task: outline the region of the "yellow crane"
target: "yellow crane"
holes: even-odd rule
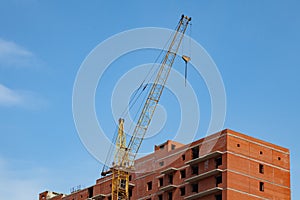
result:
[[[134,130],[131,138],[126,147],[126,137],[124,133],[124,120],[120,118],[119,123],[118,134],[116,142],[116,148],[114,156],[114,160],[111,168],[107,171],[103,171],[100,175],[104,176],[111,173],[112,175],[112,200],[129,200],[129,176],[130,172],[134,171],[134,162],[140,147],[150,123],[162,93],[170,72],[184,35],[191,18],[186,16],[182,15],[178,24],[175,30],[174,35],[161,63],[157,74],[154,83],[153,83],[149,93]],[[190,60],[187,56],[186,59],[183,58],[186,62]]]

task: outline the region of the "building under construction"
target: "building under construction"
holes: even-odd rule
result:
[[[154,152],[135,161],[136,173],[131,173],[129,179],[129,199],[134,200],[202,200],[265,200],[269,199],[284,200],[290,200],[290,157],[288,149],[227,129],[222,131],[185,145],[180,143],[168,140],[167,142],[154,146]],[[112,200],[112,174],[97,180],[95,185],[72,193],[67,195],[46,191],[39,194],[39,200]]]
[[[98,200],[102,199],[109,200],[175,200],[180,199],[191,200],[195,199],[208,200],[273,199],[290,200],[290,184],[289,153],[287,149],[226,129],[220,132],[186,145],[170,140],[155,147],[154,153],[138,159],[136,158],[165,86],[173,64],[191,18],[186,16],[182,15],[171,38],[168,48],[162,52],[163,58],[160,64],[152,84],[142,82],[138,90],[142,91],[150,85],[147,97],[142,108],[128,143],[126,139],[128,135],[124,133],[124,120],[120,117],[118,133],[114,142],[115,146],[112,163],[105,164],[101,174],[103,177],[97,180],[95,185],[84,189],[77,190],[68,195],[60,194],[53,192],[44,192],[39,195],[39,200]],[[181,55],[185,63],[185,77],[187,77],[187,64],[191,59],[188,55]],[[109,153],[108,157],[113,155]]]

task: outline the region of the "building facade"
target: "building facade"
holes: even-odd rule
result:
[[[249,200],[265,200],[269,199],[280,200],[291,200],[290,181],[290,157],[288,149],[227,129],[186,145],[169,140],[163,144],[155,146],[155,151],[151,154],[136,160],[135,166],[136,168],[135,173],[130,174],[130,199],[149,200]],[[67,195],[46,191],[39,194],[39,200],[107,200],[111,199],[111,177],[107,176],[96,180],[96,184],[92,186]]]

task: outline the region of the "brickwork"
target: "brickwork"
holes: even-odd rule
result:
[[[289,150],[279,146],[227,129],[186,145],[184,145],[170,140],[160,145],[154,147],[155,152],[139,159],[135,162],[136,173],[131,174],[130,181],[130,199],[150,200],[191,200],[195,199],[206,200],[264,200],[268,199],[281,200],[290,200],[290,171]],[[109,176],[97,180],[94,186],[79,191],[68,195],[57,194],[56,196],[47,196],[47,192],[41,193],[38,198],[41,200],[84,200],[88,199],[92,200],[107,200],[111,199],[111,177]]]

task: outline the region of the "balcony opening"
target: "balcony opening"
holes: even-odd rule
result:
[[[192,189],[192,192],[198,193],[198,183],[195,183],[191,185]]]
[[[93,197],[93,187],[89,187],[91,188],[88,188],[88,196],[89,198]]]
[[[159,195],[158,196],[158,200],[163,200],[163,195],[161,194]]]
[[[186,178],[186,170],[185,169],[180,171],[181,179]]]
[[[264,165],[263,164],[259,164],[259,173],[264,174]]]
[[[182,160],[185,161],[185,154],[182,155]]]
[[[219,195],[215,195],[215,200],[222,200],[222,194],[217,194]]]
[[[185,187],[181,187],[180,190],[180,195],[183,196],[185,195],[186,191],[185,192]]]
[[[219,157],[215,159],[216,168],[217,168],[222,165],[222,157]]]
[[[159,178],[159,187],[162,187],[163,185],[163,178]]]
[[[148,191],[152,190],[152,181],[151,181],[147,183],[147,189]]]
[[[192,159],[195,159],[199,157],[199,146],[192,148]]]
[[[259,185],[259,190],[263,192],[264,190],[264,182],[260,182]]]
[[[168,177],[169,184],[173,184],[173,175],[171,174],[169,174]]]
[[[222,175],[217,176],[215,177],[216,179],[216,187],[218,187],[218,185],[222,183]]]
[[[129,191],[129,197],[132,197],[132,188],[130,188]]]
[[[192,171],[192,175],[198,175],[199,171],[199,170],[198,166],[191,166]]]
[[[173,198],[173,194],[174,193],[170,192],[168,194],[168,200],[172,200]]]

